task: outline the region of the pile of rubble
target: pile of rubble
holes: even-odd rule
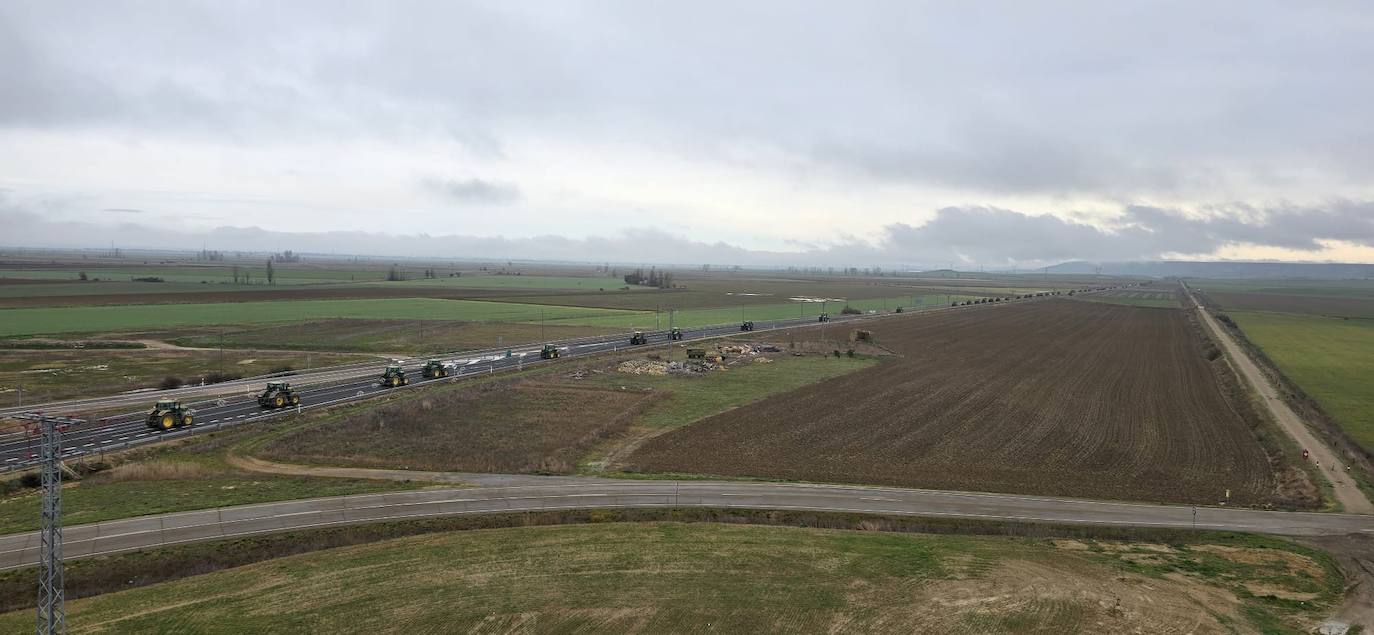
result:
[[[667,375],[669,370],[669,363],[660,361],[646,360],[629,360],[621,363],[617,368],[617,371],[622,373],[640,375]]]

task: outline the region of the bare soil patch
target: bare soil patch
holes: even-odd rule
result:
[[[501,382],[443,392],[434,392],[361,411],[350,412],[322,424],[291,431],[265,444],[256,453],[265,458],[283,462],[440,471],[525,473],[567,473],[573,471],[577,458],[599,440],[624,432],[636,416],[658,396],[648,392],[546,385],[531,381]]]
[[[1001,307],[888,320],[872,326],[878,343],[899,355],[873,368],[775,396],[649,440],[627,461],[631,469],[653,472],[678,472],[1172,502],[1216,503],[1230,493],[1231,504],[1313,507],[1318,504],[1315,487],[1281,489],[1275,473],[1282,461],[1256,439],[1260,422],[1247,401],[1227,392],[1224,360],[1209,358],[1208,348],[1183,312],[1053,300],[1011,308]]]

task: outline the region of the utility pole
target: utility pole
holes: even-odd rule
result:
[[[65,632],[64,583],[62,551],[61,498],[61,469],[60,460],[62,431],[68,426],[82,424],[82,420],[53,416],[45,416],[40,413],[26,413],[16,416],[20,419],[37,422],[41,438],[40,451],[42,492],[40,553],[36,631],[39,635],[51,635]]]
[[[222,329],[219,334],[219,372],[222,377],[224,374],[224,334]]]

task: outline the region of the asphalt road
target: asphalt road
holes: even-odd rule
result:
[[[340,525],[447,516],[594,508],[684,508],[695,507],[822,511],[886,515],[931,516],[1010,521],[1226,530],[1297,536],[1374,533],[1374,517],[1342,514],[1280,512],[1093,501],[1074,499],[874,487],[707,481],[631,481],[595,478],[476,475],[474,480],[510,484],[459,489],[426,490],[289,501],[141,517],[65,528],[63,550],[67,559],[185,543]],[[39,556],[39,535],[35,532],[0,537],[0,570],[33,565]]]
[[[229,394],[206,395],[196,392],[164,391],[34,405],[24,410],[54,414],[74,414],[86,411],[131,407],[138,409],[71,427],[64,433],[62,457],[72,458],[265,419],[297,410],[265,410],[256,403],[256,395],[263,389],[266,379],[236,382],[217,390],[232,390]],[[448,381],[562,361],[540,359],[541,344],[436,356],[455,369],[449,378],[425,380],[419,375],[426,358],[398,360],[406,371],[411,385],[398,388],[381,387],[379,379],[386,362],[358,364],[323,369],[287,378],[300,393],[304,410],[372,397],[384,392],[410,389],[435,382]],[[0,433],[0,472],[22,469],[36,463],[38,436],[31,430],[15,424]],[[157,398],[180,398],[195,409],[194,426],[165,431],[150,429],[145,423],[148,410]],[[630,348],[628,333],[554,342],[564,359]],[[740,324],[731,324],[683,330],[683,342],[741,334]],[[755,321],[755,332],[819,325],[816,316],[774,321]],[[669,331],[646,331],[649,347],[670,344]],[[883,317],[890,314],[832,315],[831,324]],[[198,401],[189,400],[194,394],[202,394]]]

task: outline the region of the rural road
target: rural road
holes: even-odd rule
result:
[[[1280,512],[1093,501],[1076,499],[858,486],[700,481],[634,481],[580,477],[474,475],[479,487],[398,492],[289,501],[141,517],[65,528],[63,550],[67,559],[185,543],[332,526],[433,517],[533,511],[602,508],[742,508],[961,518],[988,520],[1227,530],[1294,536],[1342,535],[1374,532],[1374,517],[1348,514]],[[36,564],[39,553],[38,532],[0,536],[0,571]]]
[[[1222,344],[1238,372],[1257,392],[1279,426],[1302,447],[1308,450],[1322,473],[1332,485],[1333,495],[1347,513],[1374,514],[1374,505],[1362,493],[1333,450],[1309,430],[1303,421],[1286,403],[1250,357],[1239,345],[1227,330],[1218,325],[1212,315],[1199,304],[1185,283],[1184,288],[1193,307],[1204,322]]]

